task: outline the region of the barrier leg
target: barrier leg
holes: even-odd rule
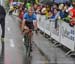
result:
[[[48,39],[50,42],[52,38],[51,37],[50,35]]]
[[[54,45],[56,47],[63,46],[61,44],[53,39]]]
[[[57,47],[62,46],[62,45],[58,43],[59,44],[54,45]]]
[[[43,35],[45,38],[46,35],[44,31]]]
[[[66,56],[69,55],[71,55],[69,54],[73,52],[71,50],[69,51],[65,54]]]
[[[72,53],[68,56],[75,56],[75,51],[71,52]]]
[[[50,39],[50,35],[49,35],[45,33],[44,37],[48,39]]]

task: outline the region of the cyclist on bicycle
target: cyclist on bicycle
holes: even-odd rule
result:
[[[36,29],[37,29],[37,19],[36,15],[31,8],[28,10],[29,11],[25,13],[23,17],[22,26],[22,30],[25,30],[26,33],[26,29],[28,32],[29,29],[33,29],[31,30]]]
[[[31,8],[28,10],[29,11],[25,13],[23,18],[22,25],[22,30],[25,34],[28,33],[30,38],[32,38],[32,30],[37,29],[37,19],[35,14]]]

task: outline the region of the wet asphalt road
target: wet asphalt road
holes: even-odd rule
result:
[[[25,57],[25,51],[26,53],[25,48],[23,40],[23,36],[20,30],[19,25],[18,18],[15,16],[11,16],[7,15],[6,20],[6,31],[5,44],[5,51],[4,64],[25,64],[25,60],[26,62]],[[33,45],[33,50],[32,55],[31,64],[45,64],[47,61],[44,56],[43,56],[35,45]]]

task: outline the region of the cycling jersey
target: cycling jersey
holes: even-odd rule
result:
[[[30,15],[27,13],[24,14],[24,19],[28,22],[34,22],[32,21],[37,20],[36,16],[33,12],[32,16],[28,16]]]
[[[30,15],[27,13],[24,14],[24,19],[26,20],[25,25],[30,29],[34,29],[33,21],[36,20],[36,16],[33,12],[32,16],[28,16]]]

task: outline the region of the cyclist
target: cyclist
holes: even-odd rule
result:
[[[32,38],[32,31],[29,31],[34,29],[37,30],[37,19],[35,14],[31,8],[28,10],[29,11],[25,13],[23,18],[22,25],[22,30],[25,34],[28,33],[29,33],[29,37]],[[32,49],[31,50],[32,52]]]

